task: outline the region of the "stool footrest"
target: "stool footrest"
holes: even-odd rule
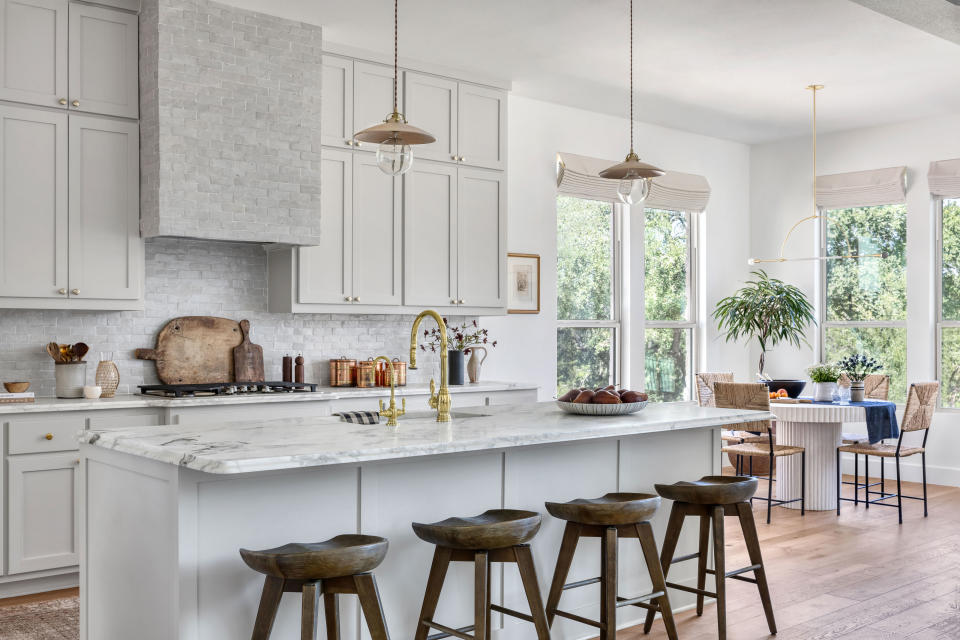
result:
[[[699,552],[695,553],[689,554],[682,556],[676,557],[671,560],[671,565],[677,563],[699,558],[700,556]]]
[[[713,598],[717,597],[715,592],[703,590],[688,586],[670,582],[666,582],[667,587],[691,593],[705,596]]]
[[[527,614],[494,604],[490,604],[490,609],[499,613],[512,616],[529,622],[534,623],[535,621],[532,615]]]
[[[440,633],[427,636],[427,640],[441,640],[442,638],[453,637],[461,638],[463,640],[477,640],[472,636],[467,634],[466,631],[472,631],[474,628],[474,624],[456,629],[438,623],[432,621],[422,621],[421,624],[442,632]]]
[[[597,577],[574,582],[563,585],[562,590],[567,590],[587,586],[601,582],[601,577]]]
[[[749,566],[738,569],[731,570],[725,573],[725,578],[732,578],[737,576],[741,574],[757,570],[763,567],[759,564],[755,564]],[[705,572],[712,575],[715,575],[715,570],[711,569],[706,569]]]
[[[591,626],[599,629],[603,629],[603,625],[599,622],[571,613],[557,609],[551,612],[554,615],[562,617]]]
[[[617,597],[617,602],[616,607],[620,607],[640,604],[642,603],[646,603],[651,600],[664,596],[665,592],[661,591],[657,591],[646,595],[628,599]],[[659,610],[659,606],[654,609]]]

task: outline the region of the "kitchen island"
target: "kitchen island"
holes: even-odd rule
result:
[[[698,478],[716,471],[719,426],[770,418],[766,412],[703,408],[684,403],[651,405],[639,414],[619,417],[571,416],[560,411],[553,402],[456,410],[451,423],[438,424],[430,414],[405,415],[398,428],[350,424],[328,417],[85,431],[81,447],[81,637],[90,640],[164,639],[223,640],[250,636],[263,578],[247,568],[238,555],[239,547],[265,548],[292,541],[319,541],[341,533],[360,532],[388,537],[391,551],[377,573],[387,621],[394,639],[412,637],[434,548],[416,539],[409,525],[506,506],[543,512],[543,501],[598,496],[611,491],[653,491],[653,483]],[[449,573],[436,618],[460,627],[472,618],[472,583],[468,566],[454,566]],[[549,584],[564,524],[547,517],[532,546],[541,586]],[[638,545],[621,543],[621,596],[637,595],[649,588]],[[524,611],[523,592],[514,567],[495,568],[492,601]],[[273,633],[276,638],[298,637],[299,594],[285,595]],[[595,577],[600,562],[597,541],[583,542],[570,574],[571,581]],[[569,611],[595,617],[599,595],[595,588],[566,591],[562,606]],[[501,640],[530,638],[527,623],[494,615],[493,636]],[[367,638],[351,597],[341,604],[343,638]],[[591,638],[591,629],[567,620],[556,620],[554,639]],[[684,563],[670,573],[673,581],[692,584],[696,564]],[[691,529],[683,535],[678,553],[694,551],[697,532]],[[643,610],[621,609],[623,626],[639,622]],[[662,508],[653,523],[660,544],[668,509]],[[681,593],[671,593],[675,609],[690,603]]]

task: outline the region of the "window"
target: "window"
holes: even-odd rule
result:
[[[939,378],[941,382],[941,402],[943,407],[960,408],[960,199],[943,199],[937,201],[939,215],[940,264],[939,367]]]
[[[886,258],[840,259],[824,261],[821,312],[822,352],[824,361],[834,362],[852,353],[861,353],[878,359],[891,379],[890,399],[900,403],[906,400],[906,205],[890,205],[829,210],[825,212],[821,250],[825,256],[886,253]]]
[[[644,375],[646,391],[654,401],[690,400],[694,330],[695,326],[695,297],[692,292],[695,270],[692,265],[693,252],[690,214],[678,211],[646,209],[644,217],[644,296],[645,320],[644,324],[645,358]]]
[[[557,386],[560,394],[574,387],[597,387],[619,383],[619,345],[620,335],[618,281],[619,248],[617,219],[621,205],[566,196],[557,196],[557,234],[558,248],[557,271],[558,305],[557,360]]]

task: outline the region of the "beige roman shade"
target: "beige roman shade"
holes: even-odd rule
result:
[[[956,159],[944,160],[931,162],[928,174],[928,181],[931,195],[949,198],[960,198],[960,158]]]
[[[826,209],[834,209],[904,203],[906,199],[906,167],[901,166],[882,169],[818,176],[816,193],[817,205]]]
[[[563,195],[618,203],[617,191],[618,181],[600,178],[598,173],[616,163],[612,161],[567,153],[559,153],[557,159],[557,178],[558,192]],[[710,197],[710,187],[705,177],[681,172],[667,171],[665,175],[652,179],[650,193],[644,204],[646,208],[656,208],[697,212],[703,211],[706,207]]]

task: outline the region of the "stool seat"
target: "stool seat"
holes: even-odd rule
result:
[[[608,493],[601,497],[592,499],[576,499],[565,503],[545,502],[546,510],[555,518],[581,524],[608,526],[634,524],[646,521],[659,509],[661,498],[657,495],[640,493]]]
[[[674,501],[705,505],[723,505],[739,503],[748,500],[756,493],[758,482],[756,478],[744,476],[704,476],[700,480],[691,482],[684,481],[673,484],[656,484],[655,489],[660,496]]]
[[[539,513],[523,510],[499,509],[490,510],[473,517],[454,517],[430,524],[412,523],[413,530],[419,538],[431,544],[452,549],[469,550],[488,550],[506,548],[522,544],[532,539],[540,529],[541,517]]]
[[[254,570],[269,576],[291,580],[319,580],[354,575],[371,571],[381,564],[387,552],[388,541],[381,537],[365,535],[348,534],[337,536],[320,543],[291,543],[271,549],[257,551],[240,548],[240,554],[247,565]]]

